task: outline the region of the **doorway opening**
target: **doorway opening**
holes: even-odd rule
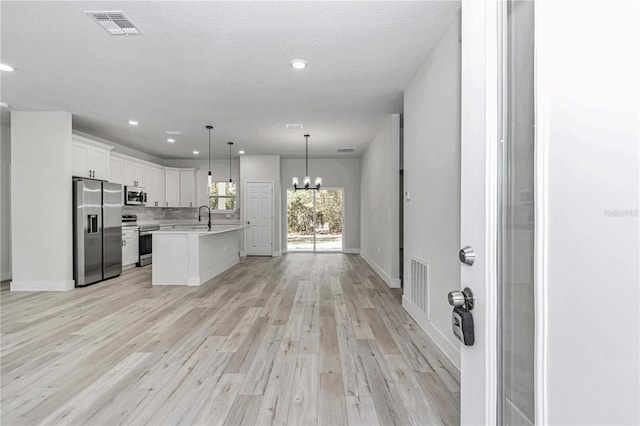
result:
[[[329,188],[316,191],[295,191],[291,189],[287,190],[287,251],[293,252],[297,251],[310,252],[343,252],[344,218],[343,188]]]

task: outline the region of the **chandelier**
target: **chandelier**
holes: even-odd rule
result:
[[[298,177],[293,177],[292,181],[295,191],[300,190],[320,190],[322,183],[322,177],[315,177],[315,186],[311,187],[311,180],[309,176],[308,169],[308,142],[309,134],[305,134],[304,137],[305,137],[306,151],[305,158],[306,162],[305,171],[305,175],[303,181],[303,186],[299,188],[299,182]]]

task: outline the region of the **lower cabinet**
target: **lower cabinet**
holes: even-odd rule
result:
[[[139,259],[139,232],[138,228],[133,230],[122,230],[122,261],[123,269],[126,269],[135,266]]]

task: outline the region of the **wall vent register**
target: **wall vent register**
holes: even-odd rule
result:
[[[429,263],[425,261],[412,257],[410,265],[410,279],[411,293],[410,300],[416,304],[427,316],[427,319],[430,320],[429,303]]]

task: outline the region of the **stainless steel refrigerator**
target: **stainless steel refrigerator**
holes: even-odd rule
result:
[[[122,185],[88,179],[75,178],[73,182],[73,217],[74,239],[74,278],[76,286],[83,286],[97,282],[120,275],[122,271]]]

